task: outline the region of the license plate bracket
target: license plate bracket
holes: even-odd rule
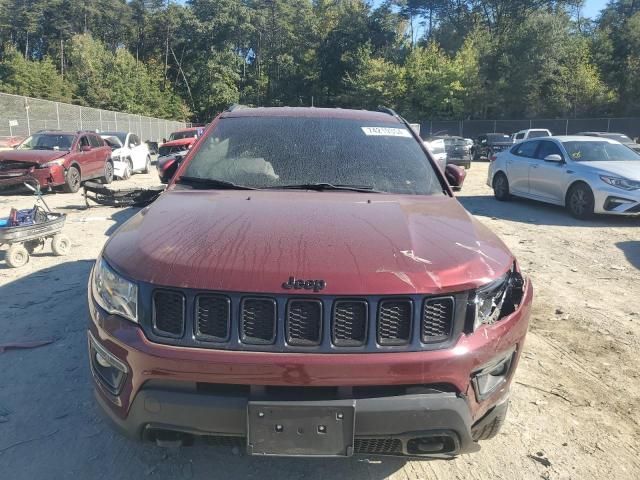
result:
[[[347,457],[353,455],[355,416],[355,400],[337,400],[326,402],[283,402],[249,401],[247,411],[247,452],[251,455],[274,456],[307,456],[330,457]]]

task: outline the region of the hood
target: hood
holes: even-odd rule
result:
[[[192,144],[196,141],[196,137],[190,137],[186,138],[183,138],[166,142],[161,144],[160,146],[169,146],[167,147],[176,146],[187,146]]]
[[[334,192],[214,191],[173,190],[165,193],[150,207],[143,210],[117,230],[105,247],[104,256],[111,265],[127,277],[157,285],[219,291],[310,294],[304,291],[283,290],[282,284],[291,278],[326,281],[322,294],[349,295],[435,293],[458,291],[478,286],[497,278],[511,267],[513,258],[506,246],[484,226],[469,215],[456,199],[444,196],[430,197],[384,195]]]
[[[9,151],[4,151],[0,152],[0,162],[6,160],[22,162],[31,162],[35,164],[43,164],[62,157],[68,154],[70,151],[62,150],[11,150]]]
[[[626,178],[631,180],[640,181],[640,161],[592,161],[590,162],[585,162],[584,165],[598,170],[602,173]]]

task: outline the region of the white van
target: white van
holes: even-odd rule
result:
[[[522,130],[513,134],[512,139],[513,143],[518,143],[525,140],[533,138],[544,137],[548,137],[553,135],[548,129],[525,129],[527,130]]]

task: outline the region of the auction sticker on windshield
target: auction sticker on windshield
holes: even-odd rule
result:
[[[386,136],[405,137],[412,138],[411,134],[408,130],[399,128],[381,127],[361,127],[363,132],[368,136]]]

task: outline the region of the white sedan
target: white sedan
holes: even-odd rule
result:
[[[114,175],[119,178],[126,179],[136,172],[147,173],[150,171],[151,161],[151,156],[147,144],[140,141],[136,134],[129,132],[101,132],[100,134],[103,139],[112,145],[112,157],[114,168]],[[120,145],[119,148],[114,139],[116,138]],[[115,149],[113,143],[116,143]]]

